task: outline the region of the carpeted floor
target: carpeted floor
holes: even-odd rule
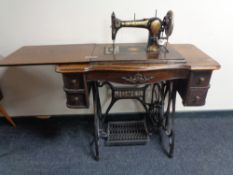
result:
[[[10,128],[0,117],[0,175],[75,175],[79,174],[86,175],[92,174],[99,175],[111,174],[112,175],[118,174],[137,175],[166,175],[233,175],[233,115],[229,114],[213,113],[199,113],[178,113],[176,120],[176,137],[175,154],[173,159],[167,158],[162,151],[158,141],[158,135],[152,136],[151,140],[146,146],[133,146],[111,147],[101,146],[101,160],[97,162],[93,160],[89,144],[92,139],[92,123],[72,117],[63,118],[59,117],[46,120],[42,120],[31,118],[26,118],[17,119],[17,129]]]

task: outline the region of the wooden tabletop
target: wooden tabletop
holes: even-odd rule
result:
[[[145,70],[149,70],[169,68],[185,68],[193,70],[207,69],[212,70],[219,69],[220,65],[216,61],[194,46],[190,44],[172,44],[168,46],[168,52],[161,52],[162,54],[155,56],[148,55],[145,50],[146,46],[146,43],[132,43],[128,44],[117,44],[116,47],[118,47],[119,53],[113,54],[109,54],[106,48],[111,47],[111,44],[84,44],[62,45],[36,46],[26,46],[19,49],[2,60],[0,60],[0,66],[14,66],[37,65],[58,65],[55,71],[62,72],[72,70],[77,72],[81,71],[100,70],[131,70],[133,71],[137,69]]]
[[[95,47],[95,44],[75,44],[73,45],[56,45],[34,46],[25,46],[17,50],[8,56],[4,59],[0,60],[0,66],[13,66],[32,65],[51,65],[62,63],[69,63],[84,62],[88,62],[91,55]]]
[[[148,71],[152,70],[173,69],[178,69],[201,70],[216,70],[220,68],[220,64],[202,51],[193,45],[189,44],[171,44],[171,47],[179,53],[181,60],[184,58],[185,62],[172,62],[174,61],[168,62],[158,62],[152,63],[154,62],[149,60],[140,63],[136,63],[132,61],[130,62],[107,62],[109,61],[104,62],[103,60],[100,62],[94,62],[78,64],[61,64],[56,67],[56,71],[61,73],[76,72],[99,71],[105,70],[108,71]]]

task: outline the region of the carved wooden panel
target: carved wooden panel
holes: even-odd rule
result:
[[[154,78],[156,77],[152,76],[147,76],[142,73],[136,73],[132,75],[123,76],[122,79],[132,84],[141,84],[146,83],[153,79]]]

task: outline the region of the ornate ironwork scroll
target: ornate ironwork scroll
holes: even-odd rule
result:
[[[164,151],[169,157],[173,157],[175,137],[174,128],[174,116],[175,110],[176,92],[176,88],[175,81],[163,81],[158,83],[152,84],[152,88],[151,101],[147,102],[145,94],[148,89],[149,85],[148,84],[142,87],[136,87],[138,86],[130,87],[114,87],[111,83],[107,82],[99,83],[101,82],[93,82],[92,85],[93,92],[94,110],[94,138],[93,142],[95,147],[95,159],[99,161],[99,139],[109,137],[106,133],[104,125],[106,117],[113,105],[117,100],[126,99],[135,99],[139,101],[143,106],[146,112],[145,118],[144,119],[151,129],[159,130],[161,144]],[[107,84],[112,91],[112,99],[110,104],[108,107],[104,116],[102,116],[101,106],[100,101],[98,87],[101,87]],[[145,82],[146,81],[143,77],[143,78]]]

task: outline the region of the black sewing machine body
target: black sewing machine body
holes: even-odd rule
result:
[[[137,20],[126,20],[124,21],[117,18],[116,17],[114,12],[113,12],[111,17],[112,21],[112,40],[115,41],[116,37],[116,35],[119,29],[124,27],[139,28],[143,28],[148,29],[149,33],[147,44],[147,48],[146,51],[150,54],[157,55],[159,54],[160,46],[161,46],[165,45],[160,42],[166,43],[162,41],[164,40],[168,41],[169,36],[172,34],[173,28],[173,12],[169,10],[165,17],[164,17],[162,21],[160,18],[156,17],[148,18]],[[164,32],[165,34],[167,36],[164,36]]]

